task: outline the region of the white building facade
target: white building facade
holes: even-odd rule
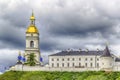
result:
[[[107,46],[106,47],[103,51],[96,50],[98,51],[74,51],[71,50],[59,52],[55,54],[49,55],[49,67],[52,68],[65,68],[70,69],[68,68],[72,69],[71,68],[77,69],[81,69],[85,71],[86,70],[93,70],[91,71],[95,70],[99,71],[100,70],[115,71],[116,71],[120,70],[120,59],[116,57],[112,54],[110,52]]]

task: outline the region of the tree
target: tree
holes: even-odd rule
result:
[[[25,63],[31,66],[35,66],[36,62],[35,56],[34,53],[32,53],[28,55],[27,63]]]

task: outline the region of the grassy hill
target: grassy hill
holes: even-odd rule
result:
[[[102,72],[104,71],[94,72],[90,71],[86,72],[46,72],[36,71],[26,72],[14,71],[10,71],[5,73],[1,75],[0,76],[0,80],[120,80],[120,72]]]

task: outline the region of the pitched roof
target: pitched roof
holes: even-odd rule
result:
[[[60,52],[59,52],[55,54],[49,55],[50,56],[68,56],[81,55],[86,55],[84,56],[91,55],[102,55],[103,53],[103,51],[62,51]]]
[[[110,51],[109,50],[107,45],[106,48],[105,48],[103,53],[101,57],[111,57]]]

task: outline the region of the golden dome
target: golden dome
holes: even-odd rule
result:
[[[35,25],[30,25],[27,30],[26,33],[38,33],[38,30]]]
[[[39,32],[36,26],[35,25],[35,18],[33,13],[32,11],[32,16],[30,17],[31,23],[29,27],[27,28],[26,33],[39,33]]]

